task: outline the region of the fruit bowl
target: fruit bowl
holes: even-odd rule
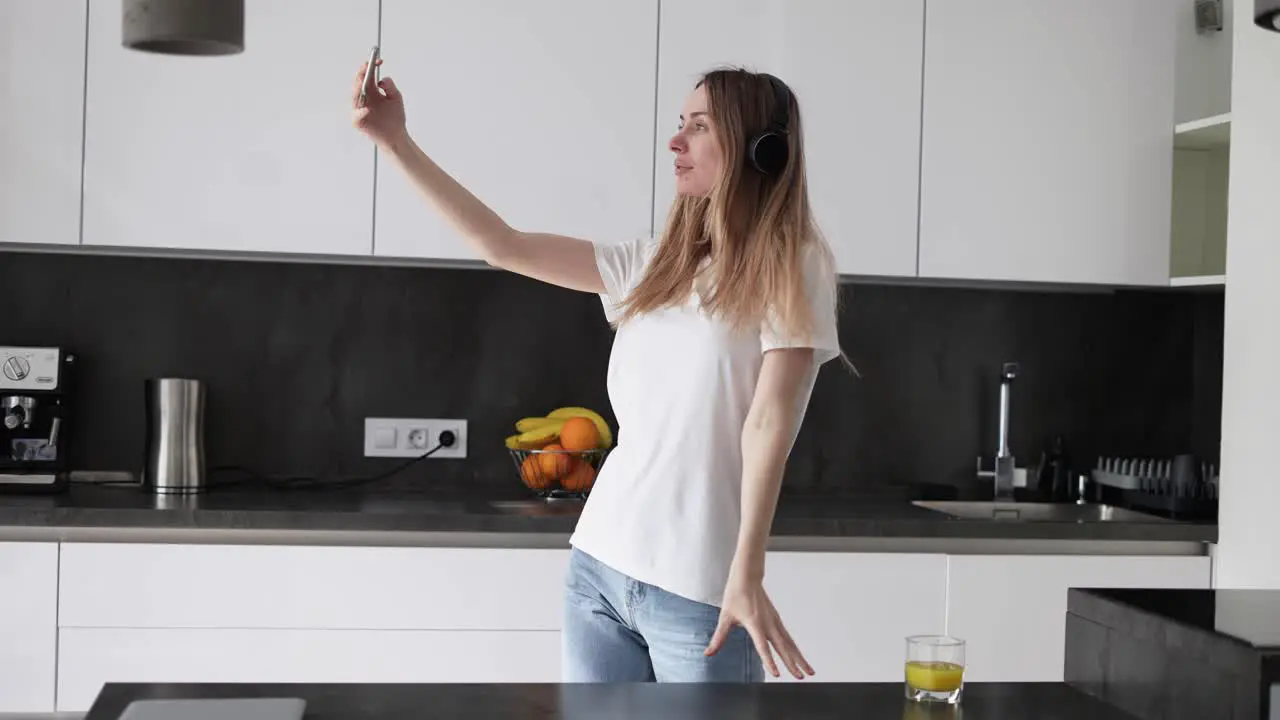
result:
[[[588,495],[607,454],[607,449],[598,448],[587,450],[542,449],[508,449],[518,474],[525,486],[540,497],[552,499],[569,498],[584,498]]]
[[[537,495],[544,498],[583,498],[589,493],[613,442],[613,432],[609,425],[598,413],[584,407],[564,407],[554,410],[546,416],[522,418],[515,423],[516,434],[506,437],[506,445],[522,482]]]

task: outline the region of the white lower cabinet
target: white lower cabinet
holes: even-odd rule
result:
[[[906,635],[942,632],[945,624],[947,556],[941,554],[774,552],[767,559],[766,588],[793,639],[815,670],[815,675],[803,681],[850,682],[900,681]],[[781,679],[795,681],[780,664]]]
[[[0,713],[46,713],[54,710],[54,682],[56,670],[56,656],[58,577],[58,543],[0,542]]]
[[[567,550],[99,543],[66,543],[62,551],[57,680],[59,712],[84,712],[106,682],[557,682],[560,677],[561,590],[569,554]]]
[[[61,627],[411,630],[559,630],[562,622],[561,597],[569,551],[556,549],[374,547],[94,543],[66,543],[62,551],[59,623]]]
[[[0,711],[47,712],[53,708],[55,674],[58,712],[85,712],[105,682],[559,682],[562,584],[570,552],[557,549],[342,547],[234,545],[72,543],[56,544],[0,543],[0,580],[28,590],[0,597],[0,631],[17,641],[0,645]],[[1062,678],[1066,600],[1068,587],[1210,588],[1210,557],[970,555],[777,551],[768,557],[766,586],[790,632],[818,674],[804,682],[893,682],[901,680],[905,636],[945,632],[966,639],[969,681],[1054,681]]]
[[[433,631],[164,629],[65,628],[59,636],[58,712],[86,712],[106,682],[406,683],[519,682],[558,682],[560,678],[560,633],[552,631]]]
[[[975,555],[949,557],[948,566],[947,633],[965,639],[967,659],[966,681],[1062,681],[1068,588],[1100,587],[1171,588],[1210,589],[1211,561],[1210,557],[1118,556],[1056,556],[1034,555],[1006,556]]]

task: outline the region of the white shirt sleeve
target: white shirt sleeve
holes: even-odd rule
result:
[[[612,323],[622,315],[621,306],[630,292],[641,279],[648,259],[648,250],[654,241],[650,238],[640,238],[620,243],[596,243],[594,247],[597,267],[606,291],[600,295],[607,320]]]
[[[787,334],[780,320],[773,314],[762,324],[761,333],[762,352],[783,348],[812,348],[815,352],[815,364],[820,365],[840,355],[837,321],[837,307],[838,285],[835,275],[827,268],[817,247],[811,247],[806,251],[803,264],[805,293],[813,319],[811,336],[793,336]]]

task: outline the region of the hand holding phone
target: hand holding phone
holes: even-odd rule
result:
[[[378,45],[374,45],[371,51],[361,86],[357,103],[357,107],[364,107],[367,102],[367,94],[373,86],[377,65],[380,55],[380,49]]]
[[[370,54],[368,63],[356,73],[354,80],[358,87],[353,88],[352,97],[355,127],[360,130],[380,145],[394,144],[406,134],[405,110],[402,96],[390,76],[378,78],[378,69],[382,63],[379,47],[375,45]]]

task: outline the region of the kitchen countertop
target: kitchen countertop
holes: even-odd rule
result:
[[[712,717],[739,720],[769,720],[786,718],[892,720],[940,719],[967,720],[1133,720],[1130,716],[1061,683],[975,683],[967,685],[960,706],[925,706],[905,701],[901,683],[836,684],[803,682],[744,685],[674,684],[560,685],[478,684],[240,684],[106,684],[84,720],[116,720],[131,701],[141,699],[300,697],[307,701],[306,719],[415,718],[429,717],[450,720],[521,718],[525,720],[627,720],[631,718],[674,720],[705,720]]]
[[[1264,589],[1101,588],[1073,588],[1069,594],[1069,611],[1110,627],[1134,626],[1135,631],[1150,628],[1152,633],[1168,633],[1170,627],[1221,637],[1242,648],[1264,653],[1280,655],[1280,590]]]
[[[0,536],[23,535],[69,539],[78,531],[101,530],[204,531],[346,533],[513,535],[542,538],[544,544],[563,545],[575,526],[582,504],[577,500],[544,501],[521,495],[493,498],[447,492],[377,490],[359,487],[291,490],[237,486],[217,488],[196,496],[154,496],[135,487],[76,484],[60,495],[0,495]],[[1011,519],[960,519],[912,504],[906,497],[882,494],[862,497],[836,496],[784,496],[779,503],[772,531],[773,540],[834,538],[966,540],[1125,541],[1132,543],[1201,543],[1217,541],[1217,524],[1178,522],[1156,519],[1152,521],[1058,522]]]
[[[1280,590],[1254,589],[1120,588],[1072,587],[1068,590],[1065,635],[1064,679],[1073,687],[1143,718],[1219,718],[1240,720],[1280,716]]]

